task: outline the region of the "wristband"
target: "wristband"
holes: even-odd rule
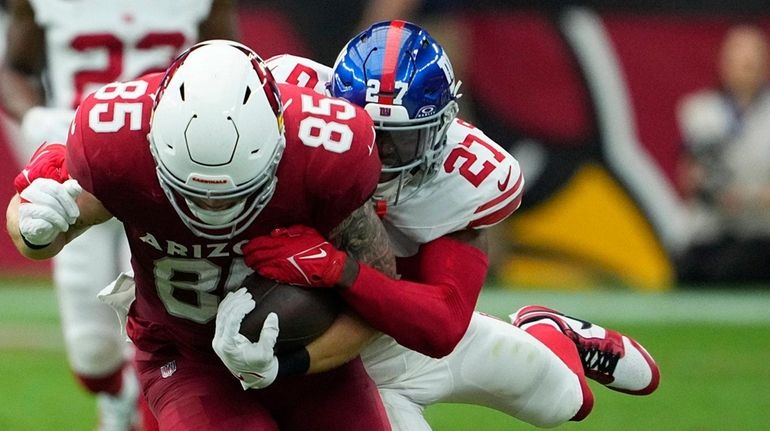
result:
[[[33,244],[28,241],[21,232],[19,234],[25,245],[29,248],[34,250],[38,250],[43,249],[51,245],[51,243],[40,245]]]
[[[295,351],[277,356],[278,360],[278,377],[283,377],[293,375],[305,375],[310,366],[310,358],[309,353],[305,347],[303,347]]]

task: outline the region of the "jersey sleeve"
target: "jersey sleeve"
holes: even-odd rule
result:
[[[128,88],[138,90],[126,97],[114,95],[108,99],[97,97],[98,92],[86,97],[77,109],[68,133],[66,162],[69,175],[77,180],[84,189],[93,195],[116,217],[123,212],[117,208],[125,206],[126,211],[130,210],[131,204],[122,201],[122,196],[136,183],[145,183],[141,179],[147,177],[154,179],[153,175],[146,175],[146,170],[154,175],[154,166],[147,141],[150,114],[153,94],[163,74],[149,74],[127,83],[109,83],[102,88]],[[124,112],[115,107],[129,105],[133,108]]]
[[[45,27],[56,14],[60,14],[63,12],[57,7],[57,3],[50,0],[29,0],[29,4],[33,10],[36,23],[41,27]]]
[[[83,189],[95,195],[93,179],[91,169],[84,145],[83,134],[83,122],[82,113],[85,109],[78,108],[68,134],[67,145],[66,165],[69,173],[72,178],[76,179]]]
[[[413,250],[419,245],[453,232],[469,228],[482,229],[500,222],[513,213],[521,204],[524,182],[521,169],[515,158],[477,128],[461,120],[455,120],[449,130],[442,164],[436,177],[422,187],[416,195],[388,209],[385,219],[389,232],[397,232],[401,242],[412,244],[396,244],[397,248]]]
[[[478,296],[485,280],[488,267],[488,259],[485,253],[472,246],[448,237],[443,237],[422,246],[416,264],[418,270],[413,280],[394,280],[361,263],[358,277],[350,288],[342,291],[342,295],[350,306],[354,309],[373,327],[391,336],[403,346],[432,357],[442,357],[452,352],[467,330]],[[398,318],[393,318],[394,309],[398,311]]]
[[[305,192],[309,208],[312,214],[312,226],[326,236],[354,211],[364,205],[374,193],[379,177],[381,166],[374,140],[374,127],[371,119],[364,110],[342,99],[332,98],[317,93],[310,89],[280,83],[279,88],[285,108],[286,149],[283,156],[283,168],[279,165],[279,175],[289,176],[289,170],[293,171],[291,175]]]
[[[332,69],[315,61],[309,59],[288,54],[283,54],[272,57],[266,61],[266,63],[276,81],[280,83],[289,84],[311,89],[317,93],[327,95],[327,84],[330,80],[332,75]]]
[[[374,129],[371,120],[363,110],[356,108],[356,117],[345,124],[349,126],[352,137],[350,149],[342,153],[325,152],[330,163],[321,164],[321,168],[318,174],[318,181],[313,184],[317,196],[321,196],[321,200],[317,206],[317,213],[321,215],[320,219],[326,221],[320,227],[323,232],[329,233],[354,211],[368,203],[378,183],[381,165],[377,151],[374,147],[375,141]]]

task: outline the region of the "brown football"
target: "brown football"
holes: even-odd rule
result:
[[[311,289],[282,283],[262,277],[258,273],[254,273],[245,278],[242,284],[251,294],[256,303],[255,309],[245,316],[241,324],[240,332],[254,343],[258,340],[264,320],[270,312],[274,312],[278,315],[279,325],[279,333],[275,349],[277,354],[293,351],[308,344],[328,329],[336,318],[340,310],[342,302],[338,295],[330,289]]]

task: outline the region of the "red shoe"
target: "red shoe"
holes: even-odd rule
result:
[[[645,349],[635,340],[618,332],[605,329],[592,323],[562,314],[554,310],[540,306],[526,306],[509,316],[513,325],[523,329],[534,324],[542,324],[544,320],[552,322],[576,344],[586,376],[601,383],[611,389],[633,395],[646,395],[655,391],[659,384],[660,374],[656,363]]]

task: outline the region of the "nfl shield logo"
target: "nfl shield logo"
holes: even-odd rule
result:
[[[389,107],[380,107],[380,116],[387,116],[387,117],[391,116],[391,108]]]

